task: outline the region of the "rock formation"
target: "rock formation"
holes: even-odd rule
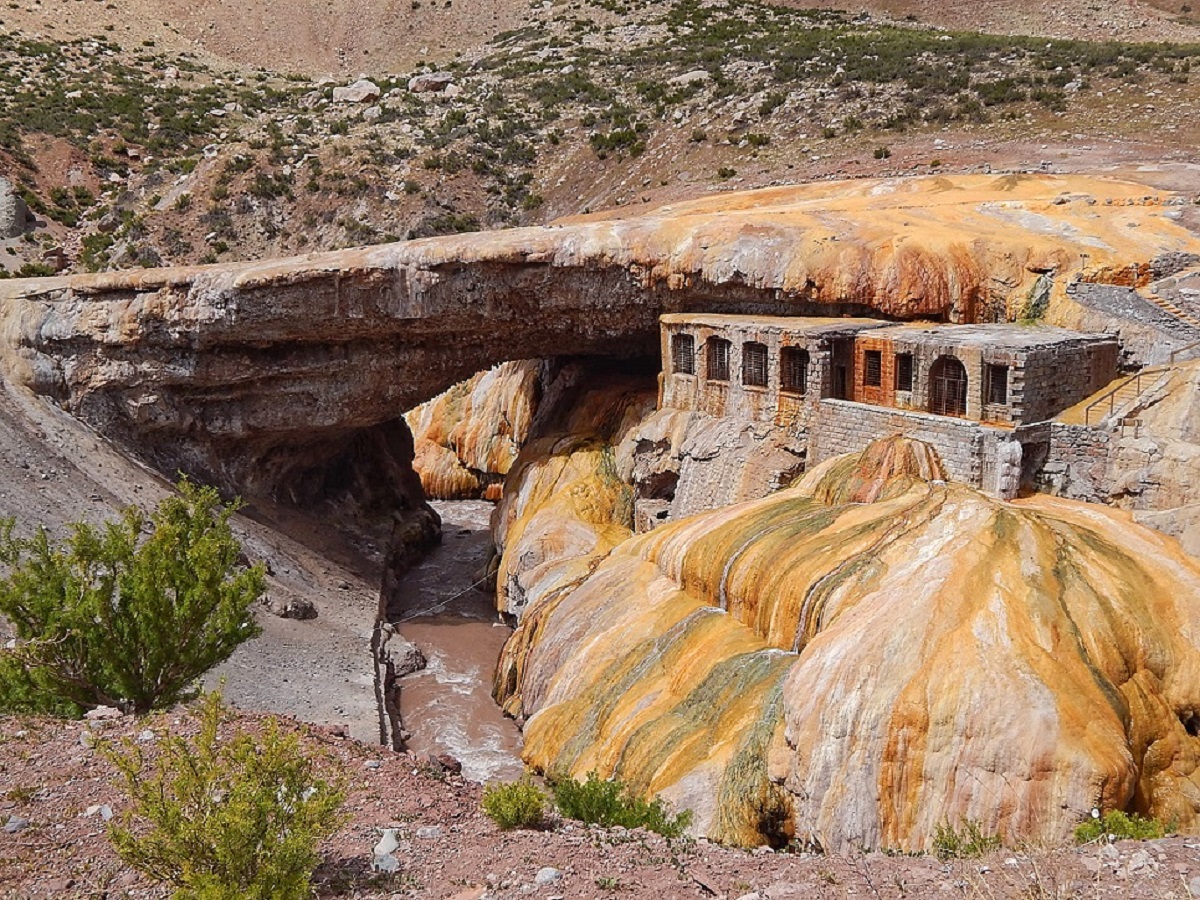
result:
[[[342,458],[354,434],[398,419],[399,413],[484,368],[504,360],[584,353],[623,358],[654,355],[659,313],[691,310],[793,313],[862,313],[965,321],[1007,319],[1024,313],[1035,294],[1056,316],[1070,318],[1065,286],[1072,279],[1140,283],[1153,276],[1155,259],[1188,257],[1199,245],[1179,207],[1187,199],[1132,183],[1075,177],[1010,175],[871,180],[768,189],[674,204],[634,218],[594,216],[561,221],[549,227],[453,236],[259,263],[13,281],[2,284],[5,377],[49,397],[164,468],[182,468],[248,494],[284,497],[315,470],[353,465]]]
[[[414,465],[427,497],[450,500],[476,498],[499,500],[501,485],[528,436],[553,365],[537,360],[508,362],[480,373],[407,412],[404,417],[414,437],[415,452]]]
[[[1041,481],[1044,489],[1066,497],[1117,506],[1132,511],[1137,520],[1179,538],[1184,548],[1194,555],[1200,555],[1200,501],[1195,490],[1200,481],[1200,426],[1195,401],[1200,389],[1200,361],[1191,361],[1175,367],[1152,371],[1145,378],[1140,393],[1130,391],[1108,416],[1105,408],[1095,414],[1106,418],[1091,428],[1054,426],[1073,433],[1074,441],[1063,440],[1061,445],[1078,451],[1047,465]]]
[[[1200,568],[1173,540],[1135,525],[1124,512],[1048,498],[1006,503],[940,479],[940,463],[926,448],[896,439],[821,465],[791,490],[669,524],[623,543],[533,595],[502,666],[498,685],[508,708],[525,716],[526,758],[534,766],[615,774],[695,811],[697,828],[714,837],[748,843],[796,838],[843,850],[859,847],[928,848],[938,825],[973,821],[1008,840],[1060,841],[1092,808],[1131,809],[1194,828],[1200,811],[1200,604]]]
[[[0,178],[0,241],[19,237],[29,230],[33,225],[33,218],[24,200],[15,190],[11,182],[5,178]]]

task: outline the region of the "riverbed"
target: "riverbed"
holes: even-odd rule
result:
[[[520,733],[511,719],[505,718],[491,696],[492,673],[500,651],[512,630],[498,621],[491,592],[483,593],[476,587],[491,546],[489,523],[492,505],[482,501],[435,501],[431,503],[443,520],[443,542],[398,582],[397,626],[402,636],[419,647],[427,659],[427,668],[401,679],[400,707],[405,729],[410,733],[409,750],[420,755],[447,753],[462,762],[464,776],[479,782],[517,778],[524,770],[520,760]]]

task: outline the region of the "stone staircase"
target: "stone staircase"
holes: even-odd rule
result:
[[[1117,426],[1138,425],[1137,419],[1124,416],[1113,422],[1113,415],[1134,406],[1138,398],[1162,382],[1182,360],[1195,357],[1200,349],[1200,341],[1172,351],[1168,364],[1148,367],[1134,374],[1118,378],[1085,400],[1059,414],[1056,421],[1066,424],[1096,427],[1104,423]],[[1185,293],[1189,296],[1199,292],[1192,288],[1179,289],[1184,285],[1200,283],[1200,267],[1194,267],[1150,285],[1148,290],[1139,294],[1148,302],[1176,321],[1200,331],[1200,317],[1195,309],[1186,309],[1179,304],[1186,301]]]
[[[1143,294],[1146,300],[1167,314],[1184,323],[1200,330],[1200,317],[1196,301],[1191,298],[1200,293],[1200,267],[1191,267],[1159,280],[1149,285],[1149,290]]]
[[[1146,300],[1169,315],[1182,322],[1200,330],[1200,318],[1178,306],[1173,300],[1155,293],[1148,293],[1144,295]]]

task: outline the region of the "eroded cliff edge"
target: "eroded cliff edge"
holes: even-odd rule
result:
[[[397,454],[401,412],[498,361],[578,354],[622,358],[654,355],[659,314],[690,310],[859,315],[966,322],[1041,316],[1068,326],[1101,315],[1072,284],[1096,284],[1137,289],[1200,260],[1193,198],[1136,184],[1086,177],[1005,175],[873,180],[774,188],[680,203],[631,218],[591,216],[537,228],[453,236],[257,263],[3,282],[0,287],[4,377],[53,400],[162,469],[181,468],[241,492],[309,504]],[[1195,339],[1185,322],[1174,331],[1148,323],[1140,347]]]

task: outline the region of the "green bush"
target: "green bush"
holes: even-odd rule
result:
[[[53,543],[43,527],[29,539],[13,536],[14,520],[0,520],[0,562],[9,570],[0,583],[0,611],[16,628],[16,647],[0,651],[0,709],[76,714],[89,707],[109,705],[140,714],[194,696],[194,681],[211,667],[228,658],[239,644],[261,633],[250,609],[264,589],[264,569],[239,566],[240,546],[228,522],[238,506],[222,504],[215,489],[196,486],[184,478],[176,495],[163,500],[147,521],[140,509],[128,508],[119,520],[98,527],[82,522],[72,523],[69,536],[61,545]]]
[[[1145,818],[1135,813],[1129,814],[1116,810],[1105,813],[1102,817],[1089,818],[1077,826],[1074,833],[1075,841],[1080,844],[1090,843],[1104,837],[1112,839],[1150,840],[1160,838],[1176,829],[1157,820]]]
[[[198,712],[200,729],[194,739],[168,735],[153,759],[148,761],[141,746],[127,740],[121,748],[105,747],[106,755],[115,763],[132,804],[109,829],[109,836],[121,858],[133,868],[174,887],[177,900],[297,900],[311,896],[310,879],[319,861],[317,844],[335,831],[343,819],[340,809],[344,796],[340,773],[331,781],[319,775],[313,763],[303,755],[296,736],[282,734],[275,719],[268,720],[260,738],[239,728],[220,735],[226,717],[217,692],[206,696]]]
[[[975,858],[998,849],[1003,845],[997,835],[985,835],[979,822],[968,818],[960,831],[946,823],[936,826],[933,848],[938,859],[944,861],[952,859]]]
[[[537,828],[544,822],[547,797],[545,792],[526,776],[513,783],[492,783],[485,787],[482,799],[482,809],[503,831],[517,828]]]
[[[626,785],[618,780],[601,780],[595,772],[590,772],[582,783],[570,777],[556,776],[550,781],[556,806],[562,815],[589,823],[630,828],[642,827],[670,838],[682,836],[693,818],[690,809],[673,816],[660,797],[648,802],[634,795]]]

